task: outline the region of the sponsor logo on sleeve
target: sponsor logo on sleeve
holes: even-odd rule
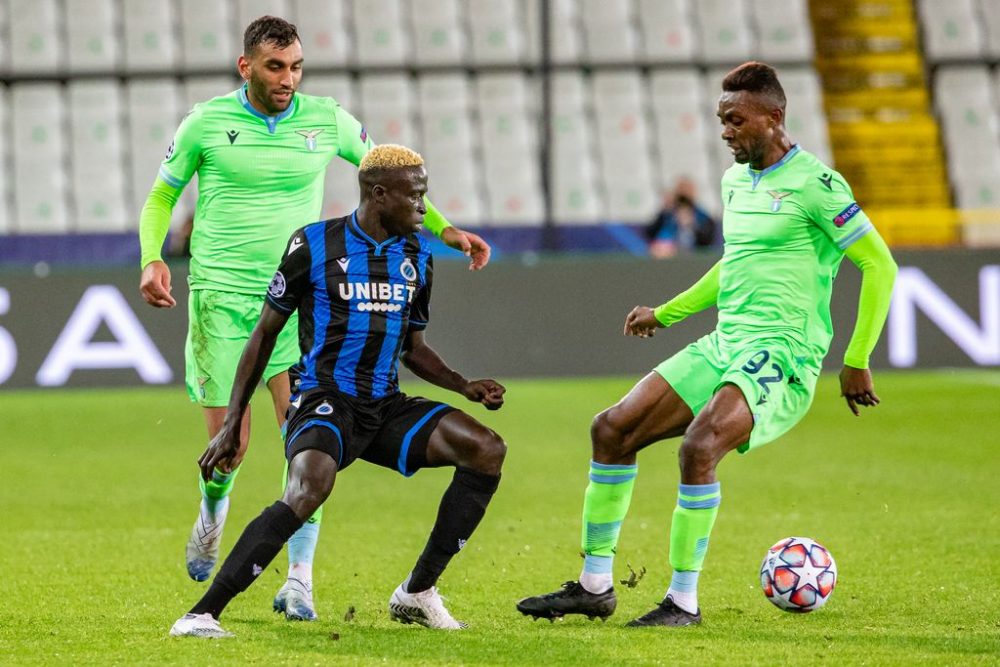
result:
[[[833,220],[835,226],[839,228],[844,226],[848,222],[858,213],[861,211],[861,207],[855,202],[853,202],[837,215]]]
[[[282,273],[279,271],[276,272],[269,285],[268,292],[269,295],[275,298],[280,298],[286,293],[286,280]]]
[[[164,160],[169,160],[174,153],[175,147],[175,142],[172,141],[167,150],[165,155]]]
[[[363,127],[362,126],[360,134],[360,138],[362,142],[366,142],[368,139],[367,130]]]
[[[286,256],[290,255],[293,253],[303,245],[303,241],[301,237],[298,236],[294,237],[289,246]]]

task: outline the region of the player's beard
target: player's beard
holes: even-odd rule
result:
[[[286,100],[280,102],[274,98],[274,94],[277,90],[269,90],[267,84],[257,79],[251,75],[249,82],[249,87],[253,96],[266,110],[268,115],[275,115],[284,111],[289,107],[294,96],[294,90],[291,91]]]

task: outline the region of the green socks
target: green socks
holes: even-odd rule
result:
[[[711,484],[699,485],[680,484],[677,505],[674,511],[671,527],[669,560],[674,572],[667,594],[681,608],[691,613],[696,613],[698,609],[697,596],[697,580],[703,565],[709,542],[709,537],[715,521],[721,499],[720,483],[716,482]]]
[[[592,462],[589,477],[590,481],[585,494],[583,517],[582,544],[585,560],[580,580],[585,589],[593,593],[602,593],[613,585],[612,569],[614,556],[622,522],[627,514],[637,474],[637,465],[611,465]]]
[[[225,473],[217,469],[213,470],[212,479],[207,482],[199,476],[199,487],[202,495],[203,503],[209,513],[214,514],[219,504],[230,494],[239,471],[239,466],[229,473]]]

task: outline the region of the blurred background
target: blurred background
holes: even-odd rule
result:
[[[632,302],[659,303],[692,283],[721,253],[719,176],[733,161],[721,139],[715,109],[721,79],[731,67],[753,58],[775,65],[788,97],[787,126],[795,140],[843,173],[902,266],[890,323],[873,363],[889,367],[1000,365],[1000,69],[1000,0],[0,0],[0,387],[178,381],[184,328],[184,245],[198,191],[193,180],[177,207],[167,253],[176,256],[174,290],[181,306],[168,314],[151,310],[138,297],[138,214],[177,124],[194,103],[235,90],[243,27],[260,14],[277,14],[297,24],[306,56],[302,92],[332,96],[362,121],[375,141],[407,144],[422,152],[429,166],[431,198],[452,222],[480,232],[496,247],[494,265],[478,276],[461,275],[463,264],[440,262],[447,280],[434,297],[461,361],[522,374],[633,372],[667,356],[672,346],[633,348],[592,333],[605,325],[615,333]],[[356,170],[336,160],[328,172],[324,218],[348,213],[357,201]],[[856,271],[845,269],[834,307],[839,333],[831,359],[848,336],[856,300]],[[681,345],[713,325],[698,318]],[[602,360],[579,367],[598,348]],[[471,347],[469,337],[483,335],[487,344]]]

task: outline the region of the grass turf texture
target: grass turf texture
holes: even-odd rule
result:
[[[615,570],[616,580],[628,577],[627,564],[649,570],[634,589],[619,585],[619,611],[605,624],[574,617],[558,623],[533,622],[514,611],[517,598],[548,591],[578,574],[580,515],[589,455],[588,427],[591,416],[623,395],[636,378],[509,382],[508,405],[496,414],[471,405],[469,411],[502,434],[510,446],[502,485],[482,526],[439,582],[452,612],[472,626],[462,633],[438,633],[390,622],[385,604],[424,544],[450,471],[423,471],[410,480],[359,461],[341,475],[326,510],[316,566],[317,623],[287,623],[269,610],[287,564],[284,552],[222,618],[237,639],[210,642],[167,637],[169,627],[206,589],[187,578],[182,553],[197,508],[195,461],[204,445],[202,421],[179,387],[139,390],[5,393],[0,400],[3,533],[0,662],[47,664],[564,664],[993,663],[1000,661],[1000,599],[997,592],[1000,549],[1000,448],[998,444],[1000,375],[994,372],[878,373],[882,406],[855,419],[838,397],[835,377],[823,377],[812,412],[790,435],[748,456],[731,455],[719,469],[724,498],[699,590],[706,623],[698,628],[632,630],[620,626],[660,600],[670,577],[665,548],[677,486],[676,440],[644,451],[632,507],[623,529]],[[814,537],[833,551],[841,577],[829,605],[814,614],[794,615],[774,609],[759,591],[758,568],[767,547],[788,534]],[[278,495],[282,453],[265,391],[254,400],[256,431],[249,456],[235,488],[223,550],[226,555],[245,524]],[[410,385],[411,390],[446,399],[425,385]]]

